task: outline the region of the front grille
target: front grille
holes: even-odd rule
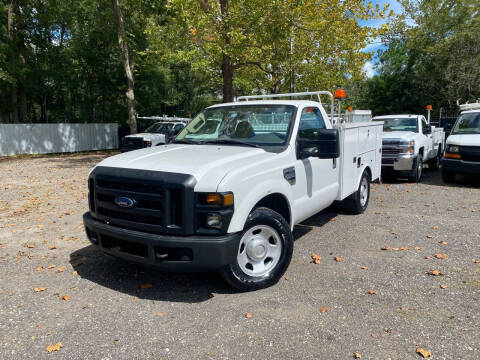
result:
[[[92,172],[89,182],[91,188],[90,193],[93,198],[90,202],[90,211],[95,218],[109,224],[128,229],[159,234],[188,234],[193,233],[193,215],[194,211],[193,192],[194,179],[189,175],[140,170],[98,167]],[[120,207],[115,200],[120,197],[125,197],[133,201],[133,205],[129,207]]]
[[[382,150],[382,153],[385,155],[395,155],[400,154],[400,152],[401,150],[397,148],[388,148],[384,147]]]
[[[137,137],[133,137],[129,138],[124,138],[122,142],[122,150],[126,151],[140,149],[145,147],[145,144],[143,138]]]
[[[460,149],[461,159],[465,161],[476,162],[480,162],[480,146],[460,146]]]

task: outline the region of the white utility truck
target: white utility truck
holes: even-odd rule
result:
[[[89,174],[89,211],[83,217],[87,235],[92,244],[110,255],[168,270],[218,270],[232,286],[245,291],[267,287],[277,282],[287,269],[292,256],[294,240],[292,232],[294,226],[337,201],[343,201],[346,210],[358,215],[367,208],[370,195],[370,182],[379,178],[381,169],[382,122],[332,124],[320,100],[320,96],[330,96],[331,119],[334,113],[333,98],[331,92],[309,92],[304,93],[242,97],[235,102],[210,106],[197,115],[170,144],[117,155],[101,161]],[[316,95],[319,101],[299,100],[263,100]]]
[[[124,152],[138,149],[166,144],[180,132],[191,119],[186,118],[168,117],[139,117],[136,119],[161,120],[156,122],[147,128],[144,132],[125,136],[121,142],[121,151]]]
[[[419,182],[422,178],[424,163],[428,163],[430,169],[438,169],[441,160],[445,142],[445,134],[442,128],[437,128],[429,124],[423,115],[390,115],[386,116],[375,116],[372,121],[380,121],[384,123],[383,128],[383,143],[382,174],[384,177],[394,174],[402,177],[406,177],[415,182]]]
[[[456,174],[480,174],[480,100],[474,103],[460,105],[461,113],[453,127],[450,135],[447,140],[446,149],[442,167],[442,177],[445,182],[454,182]]]

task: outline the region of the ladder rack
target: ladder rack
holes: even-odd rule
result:
[[[459,105],[461,111],[474,110],[480,110],[480,102],[478,101],[474,103],[470,103]]]
[[[295,93],[273,94],[257,95],[245,96],[241,96],[236,99],[236,101],[241,102],[239,101],[260,100],[277,98],[290,97],[318,96],[318,102],[322,105],[321,95],[327,95],[330,99],[330,105],[331,121],[334,122],[334,97],[332,93],[328,91],[316,91],[312,92],[303,92]]]

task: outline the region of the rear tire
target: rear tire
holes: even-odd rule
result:
[[[349,213],[356,214],[360,214],[364,212],[368,206],[370,195],[370,177],[367,171],[365,170],[362,175],[358,189],[354,193],[344,200],[344,207]]]
[[[455,182],[456,173],[447,170],[443,170],[442,168],[442,178],[445,184],[446,183],[451,183]]]
[[[293,252],[293,236],[288,223],[280,214],[268,208],[261,207],[253,210],[248,217],[243,231],[241,235],[238,247],[237,257],[234,263],[229,265],[225,266],[221,273],[224,279],[233,287],[242,291],[253,291],[271,286],[278,282],[289,266]]]
[[[410,179],[411,182],[417,183],[421,182],[422,177],[423,173],[423,158],[422,154],[419,154],[416,161],[415,166],[416,167],[411,176]]]

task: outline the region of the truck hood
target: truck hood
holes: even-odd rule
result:
[[[383,132],[383,134],[382,138],[385,139],[399,139],[410,140],[415,138],[417,134],[417,133],[409,131],[393,131],[391,132]]]
[[[126,139],[131,138],[143,138],[144,141],[149,140],[160,140],[164,141],[165,140],[165,136],[164,134],[154,133],[136,133],[138,134],[129,135],[125,137]]]
[[[221,180],[232,170],[251,165],[252,162],[263,161],[269,158],[273,158],[276,154],[267,152],[263,149],[240,146],[196,145],[170,144],[128,152],[110,157],[101,162],[96,166],[136,169],[177,173],[189,174],[194,176],[197,181],[194,191],[216,191]]]
[[[462,135],[450,135],[447,140],[447,144],[450,144],[462,146],[479,146],[480,148],[480,134],[464,134]]]

